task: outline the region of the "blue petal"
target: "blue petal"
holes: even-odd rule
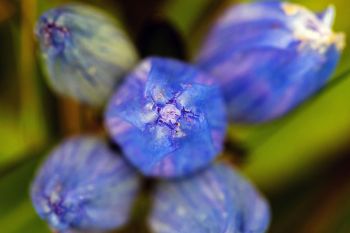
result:
[[[171,177],[186,175],[206,166],[221,152],[222,146],[226,131],[226,115],[224,102],[219,89],[210,77],[183,63],[171,59],[149,58],[141,63],[127,78],[110,101],[106,111],[106,127],[112,137],[122,148],[127,158],[146,175],[152,176]]]
[[[48,74],[48,80],[53,89],[62,95],[71,97],[79,101],[95,106],[101,106],[106,100],[125,73],[136,63],[137,57],[135,50],[131,42],[127,37],[117,21],[97,10],[83,5],[74,4],[53,9],[48,11],[41,16],[36,26],[35,32],[40,44],[44,64]]]
[[[53,151],[41,167],[31,187],[31,195],[33,204],[40,217],[47,221],[51,227],[61,232],[73,232],[82,230],[84,232],[89,230],[94,232],[116,228],[124,224],[128,219],[131,206],[140,186],[140,179],[134,170],[127,165],[124,160],[112,151],[108,147],[102,140],[92,137],[78,137],[67,140]]]
[[[334,13],[333,8],[329,8],[323,14],[317,15],[298,5],[278,2],[266,2],[241,5],[229,9],[217,22],[208,36],[196,61],[199,68],[215,76],[223,91],[227,105],[230,119],[237,122],[246,122],[251,123],[269,121],[285,114],[313,94],[323,86],[332,74],[338,62],[341,50],[344,45],[344,35],[333,33],[330,27]]]
[[[149,219],[149,224],[153,233],[201,233],[205,232],[212,233],[262,233],[266,231],[269,224],[270,218],[269,206],[263,197],[257,192],[253,186],[228,165],[222,164],[216,164],[206,170],[189,178],[170,182],[163,182],[158,186],[155,194],[153,210]]]

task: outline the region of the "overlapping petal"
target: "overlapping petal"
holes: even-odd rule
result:
[[[221,152],[222,146],[226,131],[226,117],[225,106],[220,91],[211,78],[188,65],[172,59],[150,58],[144,61],[128,76],[123,84],[109,102],[105,115],[106,127],[112,137],[122,148],[127,158],[146,175],[152,176],[171,177],[186,175],[206,166]]]

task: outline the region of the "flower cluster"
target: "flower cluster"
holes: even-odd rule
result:
[[[132,206],[140,190],[143,176],[155,178],[156,186],[154,191],[152,209],[147,219],[150,230],[155,233],[231,233],[266,232],[270,219],[270,211],[267,202],[251,183],[242,176],[231,166],[222,162],[215,162],[215,158],[222,152],[228,121],[243,123],[257,123],[271,120],[284,115],[324,86],[337,65],[344,42],[344,36],[333,32],[331,28],[334,18],[334,10],[331,6],[324,13],[316,14],[301,6],[289,3],[270,2],[240,5],[230,8],[214,25],[193,65],[169,58],[149,57],[137,63],[138,57],[133,45],[121,28],[121,24],[106,14],[93,8],[81,5],[68,5],[50,10],[40,17],[35,30],[41,49],[49,83],[56,92],[92,106],[101,107],[106,103],[104,121],[106,130],[112,142],[122,148],[120,153],[104,139],[97,136],[80,136],[67,139],[52,152],[40,168],[32,184],[31,191],[32,202],[38,214],[57,232],[105,232],[123,226],[129,219]]]

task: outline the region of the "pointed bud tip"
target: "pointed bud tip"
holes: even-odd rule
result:
[[[318,15],[318,18],[325,24],[331,28],[333,26],[335,18],[336,13],[335,6],[333,5],[329,5],[323,12]]]

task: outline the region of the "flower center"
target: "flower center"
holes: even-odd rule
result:
[[[181,115],[181,111],[173,104],[166,104],[164,107],[159,110],[159,114],[161,119],[165,122],[168,123],[175,124],[180,117]]]
[[[187,110],[183,107],[181,107],[177,106],[175,100],[171,100],[163,106],[157,106],[156,108],[157,112],[156,115],[158,116],[155,122],[158,126],[166,127],[170,129],[174,137],[182,137],[186,135],[182,130],[181,127],[180,121],[184,120],[185,121],[189,123],[193,121],[198,119],[198,115],[189,110]]]
[[[41,36],[43,40],[45,47],[53,47],[59,51],[63,50],[64,49],[66,40],[69,35],[69,32],[67,28],[63,26],[60,26],[53,22],[45,22],[40,31]]]

